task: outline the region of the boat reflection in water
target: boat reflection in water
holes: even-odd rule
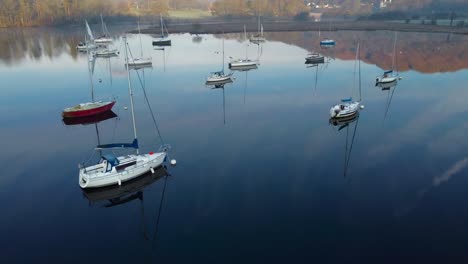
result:
[[[377,86],[381,88],[382,91],[387,91],[387,97],[385,111],[384,117],[384,121],[386,120],[390,107],[393,97],[397,87],[398,82],[396,79],[395,81],[387,83],[379,83]]]
[[[223,93],[223,123],[226,124],[225,106],[225,89],[224,89],[226,84],[228,84],[233,83],[232,79],[227,79],[229,80],[220,81],[213,83],[207,84],[207,88],[208,87],[214,90],[215,89],[222,89]]]
[[[141,176],[122,184],[121,186],[117,185],[93,189],[82,189],[84,197],[90,202],[90,205],[95,205],[100,204],[104,207],[111,207],[130,202],[137,199],[143,200],[143,192],[145,188],[151,185],[157,181],[162,179],[169,175],[165,167],[161,166],[154,170],[154,174],[150,172],[146,173],[145,175]]]
[[[117,115],[112,111],[106,111],[106,112],[96,115],[92,116],[80,117],[70,118],[64,117],[62,120],[64,124],[68,126],[77,125],[87,125],[94,124],[117,117]]]
[[[344,166],[344,177],[346,178],[349,165],[351,157],[351,154],[354,143],[358,125],[359,117],[359,111],[357,114],[351,117],[338,119],[336,118],[331,118],[329,121],[330,124],[336,127],[338,127],[338,132],[346,128],[346,141],[345,145]],[[350,134],[349,128],[351,127],[354,122],[354,128],[351,135]]]

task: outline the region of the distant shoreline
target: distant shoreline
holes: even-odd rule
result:
[[[375,21],[339,21],[335,22],[289,21],[267,21],[263,22],[264,32],[281,32],[304,31],[340,31],[344,30],[355,31],[368,31],[385,30],[405,32],[451,33],[454,34],[468,35],[468,27],[454,27],[434,25],[410,24],[393,22]],[[257,32],[257,24],[250,21],[205,21],[197,20],[195,21],[186,21],[182,23],[170,23],[168,27],[169,33],[211,34],[232,33],[238,33],[242,32],[245,24],[248,32]],[[145,34],[160,34],[160,26],[142,29],[141,32]],[[137,33],[136,29],[129,32],[132,33]]]

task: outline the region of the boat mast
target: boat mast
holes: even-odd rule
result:
[[[246,41],[248,41],[247,40],[246,25],[244,25],[244,37]],[[246,61],[248,58],[248,42],[247,42],[246,43]]]
[[[361,69],[360,52],[360,42],[358,42],[358,64],[359,80],[359,102],[363,101],[362,100],[361,83]]]
[[[100,13],[101,22],[102,32],[103,30],[103,35],[106,36],[105,28],[104,27],[104,23],[102,15],[102,13]]]
[[[125,67],[127,72],[128,86],[130,98],[131,108],[132,119],[133,125],[134,134],[134,138],[137,139],[137,133],[136,126],[134,109],[133,94],[132,88],[131,86],[130,73],[128,65],[129,61],[128,60],[128,53],[127,48],[128,45],[126,36],[124,36],[125,50],[125,58],[126,62]],[[136,151],[137,155],[139,154],[139,150],[137,147]]]
[[[161,37],[164,37],[164,29],[163,24],[162,15],[160,12],[160,21],[161,33]]]
[[[225,63],[224,58],[225,54],[224,43],[224,35],[223,33],[222,44],[222,71],[224,75],[224,65]]]
[[[90,81],[90,85],[91,93],[92,102],[94,103],[94,90],[93,81],[91,73],[90,62],[89,51],[87,37],[85,33],[85,41],[87,57],[88,73]],[[94,61],[94,58],[93,59]]]
[[[395,32],[394,41],[393,53],[392,64],[392,70],[395,70],[395,63],[396,65],[395,61],[396,51],[397,35],[397,32]]]
[[[141,35],[140,24],[139,22],[140,18],[138,15],[138,19],[137,21],[139,36],[140,44],[141,54],[141,58],[143,58],[143,49]]]

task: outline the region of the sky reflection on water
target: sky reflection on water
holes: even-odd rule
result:
[[[85,56],[69,53],[76,38],[66,34],[58,38],[68,45],[36,57],[26,55],[0,62],[0,77],[3,81],[0,99],[0,122],[5,124],[2,128],[3,150],[0,154],[2,172],[0,180],[0,198],[3,202],[0,224],[2,253],[13,262],[28,262],[46,259],[50,262],[100,262],[119,261],[175,263],[212,262],[307,262],[317,260],[333,262],[356,259],[366,262],[388,256],[384,262],[402,260],[403,256],[417,256],[429,263],[450,255],[467,259],[464,247],[468,242],[466,185],[467,161],[465,133],[468,129],[465,82],[468,71],[462,66],[454,71],[426,74],[427,70],[404,70],[384,121],[388,92],[374,86],[374,78],[383,70],[366,60],[362,64],[364,109],[361,113],[347,172],[344,178],[346,129],[340,130],[328,123],[328,109],[342,97],[358,95],[352,84],[354,61],[341,52],[342,44],[351,50],[355,32],[333,32],[341,42],[335,51],[322,51],[332,57],[328,65],[320,66],[315,88],[316,68],[306,68],[303,57],[315,46],[299,47],[304,43],[314,43],[317,35],[300,33],[270,33],[271,41],[263,45],[259,69],[247,72],[235,72],[235,81],[224,88],[224,109],[222,89],[209,89],[204,83],[208,73],[221,69],[221,57],[215,53],[221,50],[220,36],[203,36],[201,43],[194,43],[188,34],[173,36],[173,46],[164,51],[153,50],[149,36],[143,36],[144,54],[152,55],[154,68],[144,71],[150,100],[166,142],[172,145],[179,166],[169,169],[157,240],[145,239],[144,229],[154,233],[164,182],[159,180],[144,188],[144,198],[110,208],[90,206],[78,185],[78,163],[88,160],[97,142],[94,125],[65,126],[59,116],[63,108],[90,98]],[[112,82],[110,77],[108,60],[97,60],[94,79],[98,98],[116,97],[119,103],[113,108],[118,117],[98,124],[101,142],[126,141],[131,137],[130,113],[123,108],[129,104],[123,56],[110,59]],[[159,143],[134,74],[138,131],[143,152],[154,150]],[[225,43],[226,57],[244,57],[245,49],[240,34],[229,34]],[[129,41],[133,53],[139,53],[138,37],[132,36]],[[247,52],[253,59],[258,53],[258,46],[252,44]],[[453,42],[466,43],[466,37],[455,36]],[[291,43],[299,35],[306,36],[306,41],[298,41]],[[426,34],[427,40],[446,36]],[[122,51],[120,38],[113,44]],[[410,42],[410,37],[406,35],[401,42]],[[281,38],[290,40],[289,45],[281,42]],[[387,34],[390,42],[394,34]]]

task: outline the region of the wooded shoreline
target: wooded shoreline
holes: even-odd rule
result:
[[[365,31],[386,30],[406,32],[450,33],[455,34],[468,35],[468,27],[456,27],[422,24],[410,24],[393,22],[375,21],[340,21],[326,22],[296,21],[263,21],[264,32],[280,32],[303,31],[337,31],[341,30],[356,31]],[[211,21],[207,22],[199,21],[193,21],[192,23],[188,22],[172,23],[167,26],[170,33],[210,34],[233,33],[238,33],[242,32],[245,24],[248,32],[254,32],[258,30],[257,24],[250,21]],[[141,29],[143,34],[157,34],[161,32],[159,25]],[[136,33],[136,29],[129,32]]]

